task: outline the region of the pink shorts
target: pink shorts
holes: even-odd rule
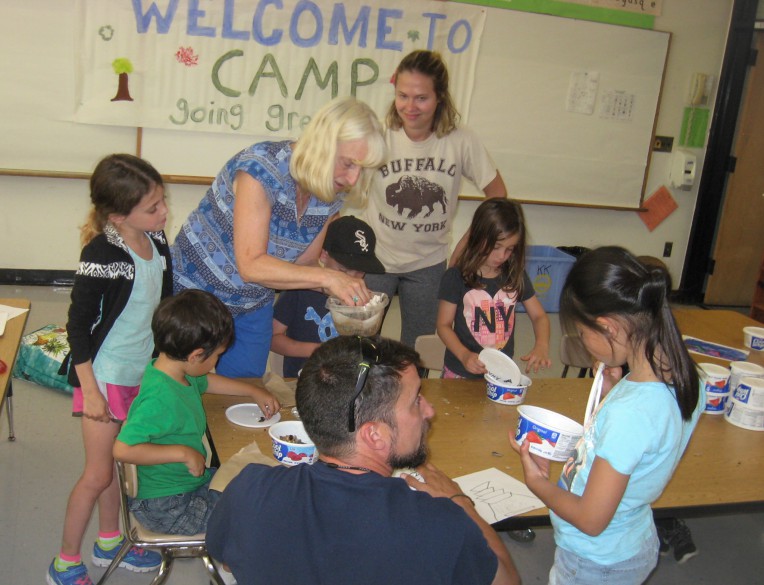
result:
[[[102,394],[106,398],[112,419],[116,422],[122,422],[126,419],[129,408],[138,393],[140,386],[126,386],[118,385],[97,381],[98,387]],[[75,387],[73,393],[73,402],[72,415],[80,417],[82,416],[84,402],[81,387]]]
[[[463,377],[444,366],[442,372],[441,378],[444,379],[463,379]]]

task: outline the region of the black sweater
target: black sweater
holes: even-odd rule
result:
[[[113,226],[107,224],[103,233],[97,236],[83,248],[71,295],[71,302],[68,314],[67,331],[70,352],[64,360],[59,373],[68,375],[69,384],[76,387],[80,385],[74,365],[94,360],[106,336],[125,307],[132,292],[135,275],[135,265],[122,238]],[[165,262],[161,299],[171,295],[173,285],[170,252],[164,231],[145,233],[151,238]]]

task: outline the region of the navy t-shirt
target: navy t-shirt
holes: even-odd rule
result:
[[[207,547],[212,556],[230,567],[238,583],[249,585],[264,584],[389,585],[393,584],[442,585],[452,584],[475,585],[491,583],[498,569],[498,561],[479,528],[459,506],[450,500],[411,490],[402,479],[385,477],[372,473],[354,475],[317,463],[286,468],[250,464],[229,484],[212,514],[207,529]]]
[[[327,296],[320,292],[312,290],[288,290],[280,293],[274,307],[274,319],[278,321],[287,327],[286,336],[297,341],[321,343],[338,336],[331,314],[326,307]],[[283,377],[296,377],[299,371],[303,366],[307,358],[285,356],[283,366]]]

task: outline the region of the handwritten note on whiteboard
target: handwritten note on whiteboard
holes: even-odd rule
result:
[[[513,516],[519,515],[538,508],[543,508],[544,504],[528,489],[524,483],[494,468],[490,468],[485,470],[459,477],[454,480],[475,503],[476,509],[483,519],[492,524]]]
[[[589,115],[593,113],[599,84],[599,72],[591,71],[573,71],[570,77],[566,106],[566,110],[570,112],[585,114]]]

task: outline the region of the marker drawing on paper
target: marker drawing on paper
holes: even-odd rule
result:
[[[481,471],[454,479],[462,489],[475,503],[476,508],[481,517],[491,524],[536,509],[545,507],[543,503],[520,481],[494,468]]]

